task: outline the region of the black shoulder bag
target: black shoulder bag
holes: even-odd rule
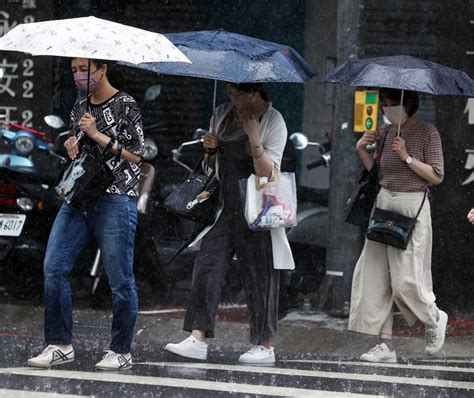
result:
[[[218,199],[219,183],[214,169],[210,175],[206,175],[202,169],[202,164],[203,158],[200,159],[194,170],[190,172],[186,179],[179,184],[164,200],[163,207],[169,211],[181,217],[206,225],[212,224],[215,220],[217,210],[219,203]]]
[[[425,191],[422,203],[415,217],[411,217],[405,216],[396,212],[385,210],[375,207],[370,220],[366,236],[370,240],[379,242],[405,250],[407,247],[416,224],[417,219],[423,207],[427,193],[426,189]]]
[[[363,228],[366,229],[369,223],[371,213],[378,193],[380,189],[378,181],[378,175],[379,169],[378,165],[374,162],[373,168],[369,171],[365,170],[362,175],[359,181],[359,185],[355,188],[347,202],[346,209],[346,217],[345,221]],[[380,154],[382,153],[386,138],[386,134],[382,143]]]
[[[83,213],[86,213],[89,207],[114,183],[115,179],[113,172],[105,163],[104,159],[106,154],[116,141],[113,137],[103,151],[101,156],[97,159],[87,154],[86,151],[81,151],[76,159],[72,160],[66,169],[59,183],[55,186],[55,190],[63,201],[73,208],[78,210]]]
[[[204,158],[201,158],[194,170],[190,172],[186,179],[177,186],[165,199],[163,203],[163,207],[170,212],[180,217],[194,221],[200,224],[198,228],[187,237],[182,244],[167,261],[167,265],[180,254],[188,245],[194,241],[197,237],[207,226],[212,224],[215,220],[219,204],[219,193],[220,185],[213,169],[211,175],[206,175],[202,169],[202,162]]]

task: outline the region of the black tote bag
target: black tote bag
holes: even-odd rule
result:
[[[97,159],[90,156],[85,151],[81,151],[77,158],[71,161],[69,165],[66,169],[59,183],[56,185],[55,190],[63,201],[73,208],[78,210],[83,213],[86,213],[89,207],[114,183],[115,179],[114,174],[102,159]]]
[[[379,167],[375,161],[371,171],[364,170],[357,187],[353,191],[346,205],[346,217],[345,221],[354,225],[367,229],[376,198],[380,188],[378,181]],[[380,152],[380,156],[382,154],[387,134],[384,135]]]
[[[347,202],[346,209],[346,217],[345,221],[352,224],[366,229],[369,223],[371,212],[380,187],[378,183],[378,167],[375,163],[370,172],[366,170],[359,181],[359,185],[355,188]]]

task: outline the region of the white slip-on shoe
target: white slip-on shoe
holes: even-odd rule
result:
[[[195,337],[191,335],[187,338],[179,343],[170,343],[165,346],[165,350],[174,354],[193,359],[204,360],[208,359],[207,358],[208,343],[198,341]]]
[[[448,319],[448,315],[443,311],[439,309],[439,318],[435,326],[431,328],[427,327],[425,330],[425,340],[426,338],[425,353],[428,355],[435,355],[440,351],[444,344],[447,325]]]
[[[71,345],[57,346],[59,345],[48,345],[43,351],[42,353],[35,357],[28,359],[27,362],[29,366],[43,368],[50,368],[50,367],[67,363],[74,361],[75,356],[73,346]]]
[[[396,363],[397,359],[395,350],[391,351],[385,343],[382,343],[377,345],[371,349],[366,353],[361,355],[360,360],[363,361],[369,362],[392,363]]]
[[[246,364],[275,364],[275,356],[273,347],[267,348],[262,345],[254,345],[246,352],[239,357],[239,362]]]
[[[96,364],[95,367],[98,370],[111,370],[109,371],[118,370],[126,370],[132,368],[132,357],[130,353],[124,354],[119,354],[109,350],[104,356],[101,361]]]

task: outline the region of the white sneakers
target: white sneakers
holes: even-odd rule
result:
[[[198,341],[195,337],[191,335],[187,338],[179,343],[170,343],[165,346],[165,350],[183,357],[200,360],[207,360],[208,343]],[[273,347],[268,349],[261,345],[253,346],[246,352],[239,357],[239,362],[246,364],[275,364],[275,356]]]
[[[425,349],[425,353],[428,355],[434,355],[440,351],[444,343],[447,325],[448,317],[446,313],[439,309],[439,318],[435,326],[431,328],[425,328],[425,338],[426,342]]]
[[[207,360],[207,353],[208,345],[207,343],[198,341],[194,336],[190,335],[189,337],[179,343],[170,343],[165,346],[165,350],[178,355],[192,359],[203,360]]]
[[[36,357],[28,359],[28,365],[33,366],[31,367],[48,368],[58,365],[68,363],[74,361],[74,350],[72,345],[48,345],[41,354]]]
[[[439,310],[439,317],[435,326],[430,328],[428,327],[425,328],[425,341],[426,339],[425,352],[428,355],[435,355],[440,351],[444,344],[448,319],[448,315],[442,310]],[[385,343],[382,343],[377,345],[360,357],[360,361],[391,363],[396,363],[397,359],[395,351],[391,351]]]
[[[102,360],[94,366],[98,370],[126,370],[132,368],[132,358],[130,353],[126,354],[120,354],[109,350],[104,356]]]
[[[262,345],[254,345],[246,352],[239,357],[239,362],[246,364],[275,364],[275,356],[273,347],[267,348]]]
[[[34,367],[43,368],[47,368],[71,362],[75,359],[73,345],[48,345],[41,354],[36,357],[28,359],[28,365]],[[108,351],[101,361],[95,365],[96,369],[103,370],[125,370],[131,368],[132,364],[132,359],[130,354],[118,354],[112,351]]]
[[[362,361],[371,362],[392,363],[396,363],[397,359],[395,351],[390,351],[390,350],[386,343],[382,343],[377,345],[371,349],[366,353],[361,355],[360,360]]]

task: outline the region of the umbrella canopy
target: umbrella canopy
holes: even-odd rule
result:
[[[200,31],[166,34],[167,38],[191,60],[192,64],[160,63],[145,63],[138,65],[138,67],[159,73],[166,74],[206,78],[237,83],[278,82],[289,82],[302,83],[316,74],[315,70],[291,47],[238,34],[220,30],[218,31]]]
[[[339,83],[359,87],[370,87],[391,88],[421,92],[437,95],[467,96],[474,97],[474,81],[465,72],[447,67],[443,65],[406,55],[398,55],[378,58],[356,59],[351,59],[345,62],[328,74],[322,81],[326,83]]]
[[[32,55],[46,55],[67,57],[99,59],[129,62],[135,64],[142,62],[190,62],[186,56],[179,50],[164,36],[160,34],[90,16],[78,18],[55,20],[23,24],[18,25],[3,36],[0,40],[0,50],[7,51],[16,51],[28,53]]]

